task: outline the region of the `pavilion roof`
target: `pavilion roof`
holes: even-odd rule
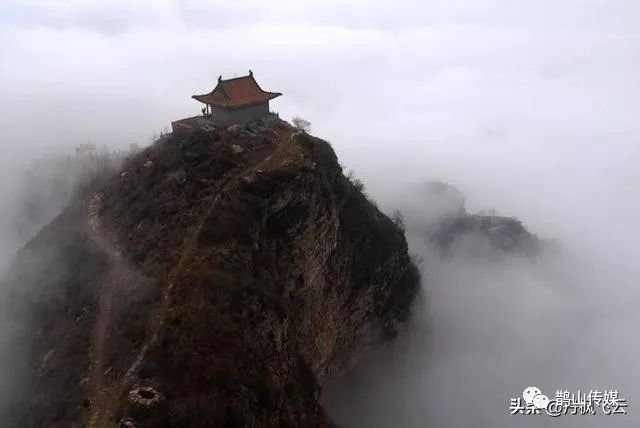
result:
[[[250,70],[249,75],[225,80],[219,77],[217,86],[210,92],[206,94],[191,96],[196,100],[206,104],[229,109],[236,109],[266,102],[283,94],[276,92],[269,92],[262,90],[254,78]]]

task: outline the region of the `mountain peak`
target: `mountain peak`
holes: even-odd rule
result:
[[[404,233],[345,176],[329,144],[278,120],[264,126],[215,128],[167,135],[128,160],[119,172],[72,205],[24,249],[5,280],[6,286],[35,297],[10,312],[25,322],[25,330],[14,333],[15,350],[29,353],[20,373],[27,394],[19,397],[19,411],[9,415],[20,426],[132,426],[165,427],[188,426],[329,426],[318,399],[322,386],[329,378],[350,368],[373,342],[395,331],[399,322],[405,320],[418,286],[418,272],[409,259]],[[47,263],[29,264],[33,257],[47,258]]]

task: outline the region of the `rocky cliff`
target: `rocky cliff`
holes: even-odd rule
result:
[[[15,367],[2,386],[5,426],[34,427],[307,427],[331,425],[317,400],[325,380],[350,368],[372,343],[395,333],[397,324],[405,320],[418,286],[418,273],[409,258],[404,233],[382,213],[343,174],[330,144],[278,122],[254,130],[231,128],[166,137],[129,160],[117,175],[96,184],[40,233],[18,255],[2,284],[13,295],[3,314],[12,323],[2,357],[4,367]]]

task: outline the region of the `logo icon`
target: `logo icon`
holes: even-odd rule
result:
[[[536,387],[528,387],[524,389],[522,396],[526,404],[532,405],[537,409],[546,409],[550,401],[548,397],[542,393],[540,389]]]

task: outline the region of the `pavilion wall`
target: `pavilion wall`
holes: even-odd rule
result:
[[[220,108],[212,105],[212,118],[215,124],[226,126],[234,124],[243,125],[247,122],[261,118],[269,114],[269,104],[268,101],[263,103],[239,109],[232,110]]]

